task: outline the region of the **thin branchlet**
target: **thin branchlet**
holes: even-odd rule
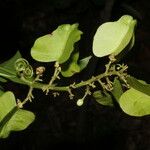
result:
[[[82,81],[78,83],[73,82],[75,83],[65,86],[55,86],[54,82],[56,79],[60,79],[59,74],[61,71],[61,67],[60,67],[58,62],[56,62],[54,66],[55,68],[53,75],[51,78],[51,79],[48,84],[46,84],[42,83],[43,80],[41,79],[45,70],[45,67],[41,66],[37,68],[35,73],[37,77],[33,78],[33,69],[25,59],[20,59],[15,63],[16,67],[16,70],[18,70],[20,77],[21,82],[19,83],[23,84],[22,83],[29,86],[29,90],[27,95],[25,99],[23,101],[19,100],[18,101],[18,105],[21,109],[25,103],[26,104],[29,100],[31,102],[34,97],[32,93],[33,91],[33,89],[40,89],[44,91],[45,92],[46,90],[46,96],[50,90],[55,92],[52,92],[54,96],[55,97],[59,95],[59,91],[65,91],[69,93],[69,98],[72,99],[74,98],[74,94],[72,93],[72,89],[83,88],[81,87],[86,87],[85,93],[83,97],[78,101],[82,103],[86,97],[91,94],[90,89],[91,88],[96,88],[95,82],[98,82],[102,89],[108,91],[112,91],[113,89],[113,84],[112,80],[117,76],[119,79],[123,81],[124,85],[124,86],[129,87],[127,82],[126,79],[127,75],[127,70],[128,66],[123,64],[115,64],[115,59],[113,55],[109,56],[109,60],[108,64],[105,65],[105,69],[104,73],[101,74],[96,76],[93,76],[89,79],[85,81]],[[28,76],[27,78],[26,74],[29,73],[31,73],[30,77]],[[28,71],[27,69],[29,69],[29,72]],[[26,69],[27,73],[25,72]],[[32,79],[31,77],[32,75]]]

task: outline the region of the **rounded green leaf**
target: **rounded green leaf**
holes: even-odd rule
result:
[[[71,54],[74,49],[74,44],[81,39],[80,38],[80,37],[82,33],[79,29],[78,31],[78,24],[74,24],[72,25],[68,24],[64,24],[64,25],[59,26],[56,30],[51,33],[53,34],[49,34],[41,37],[36,40],[31,50],[31,55],[35,60],[43,62],[49,62],[58,61],[60,64],[65,62],[66,61],[67,61]]]
[[[133,88],[132,88],[128,90],[124,93],[122,95],[120,98],[119,102],[120,106],[124,112],[132,116],[142,116],[149,115],[150,113],[150,96],[139,91]]]
[[[35,116],[32,112],[26,110],[20,109],[17,107],[15,97],[13,93],[9,91],[4,93],[0,96],[0,138],[7,138],[11,131],[18,131],[23,130],[29,126],[34,120]]]
[[[7,119],[9,119],[5,124],[1,130],[0,133],[0,138],[7,138],[9,135],[11,131],[20,131],[25,129],[34,121],[35,117],[35,115],[31,112],[26,110],[20,109],[19,109],[13,114]]]
[[[116,55],[117,55],[127,46],[131,39],[134,35],[134,28],[136,24],[136,20],[134,20],[131,16],[127,15],[123,15],[118,21],[112,22],[108,22],[103,24],[98,28],[94,37],[93,44],[93,52],[95,56],[100,57],[106,56],[111,54]],[[131,48],[133,46],[132,44]]]
[[[0,96],[0,121],[4,118],[6,114],[10,112],[16,105],[15,97],[13,93],[9,91],[7,92],[6,92]]]

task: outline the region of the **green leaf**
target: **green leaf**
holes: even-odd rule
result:
[[[4,90],[2,86],[0,84],[0,97],[4,92]]]
[[[51,33],[53,34],[46,35],[41,37],[36,40],[31,50],[31,55],[35,60],[43,62],[49,62],[58,61],[60,64],[66,62],[69,58],[74,49],[74,44],[81,39],[80,38],[80,37],[82,33],[79,29],[78,31],[78,24],[68,25],[70,24],[66,24],[59,26],[56,30]]]
[[[72,53],[72,54],[69,60],[61,65],[61,70],[62,68],[61,73],[64,77],[70,77],[76,73],[79,73],[80,72],[80,68],[78,64],[77,63],[79,56],[79,52],[76,52]]]
[[[4,83],[4,77],[5,78],[6,78],[14,82],[23,84],[25,82],[23,82],[18,78],[14,64],[15,64],[16,60],[17,60],[22,57],[21,56],[21,55],[19,51],[17,51],[17,53],[10,59],[9,60],[4,62],[5,63],[0,64],[0,76],[3,78],[0,78],[0,82],[1,81],[3,80]]]
[[[134,33],[128,45],[114,58],[116,58],[116,62],[118,62],[131,50],[134,45],[135,41],[135,36]]]
[[[134,45],[135,41],[135,36],[133,32],[133,35],[131,39],[129,44],[128,51],[132,49]]]
[[[2,120],[5,116],[5,115],[11,111],[16,105],[16,103],[14,95],[12,92],[7,92],[3,94],[0,98],[0,120]]]
[[[75,74],[81,72],[87,65],[91,57],[92,56],[87,57],[83,59],[79,60],[79,64],[78,62],[79,56],[79,52],[74,51],[71,55],[71,56],[68,61],[62,64],[61,67],[62,71],[61,69],[61,74],[65,77],[70,77]]]
[[[87,56],[89,57],[86,57],[80,60],[79,62],[80,70],[82,70],[87,67],[88,64],[90,59],[91,59],[92,56]]]
[[[10,133],[8,129],[8,131],[4,129],[7,127],[8,122],[16,112],[17,112],[18,108],[17,106],[14,106],[4,117],[0,122],[0,138],[4,138],[8,137]]]
[[[128,84],[135,89],[146,94],[150,96],[150,84],[148,84],[142,81],[142,82],[131,76],[128,76],[127,79]]]
[[[0,97],[3,93],[4,94],[3,88],[0,86]]]
[[[8,78],[16,78],[16,71],[14,65],[15,61],[19,58],[21,58],[21,55],[19,51],[17,51],[17,52],[12,58],[7,61],[3,62],[5,63],[0,64],[0,76]]]
[[[114,81],[113,86],[113,90],[111,91],[114,97],[117,101],[118,102],[120,98],[123,93],[122,86],[118,78],[115,78]]]
[[[110,96],[111,95],[106,92],[102,93],[101,91],[95,91],[93,94],[93,96],[98,103],[105,106],[113,106],[113,104],[112,97]]]
[[[10,59],[9,60],[4,62],[5,63],[0,64],[0,69],[3,68],[7,71],[8,70],[11,72],[9,73],[16,74],[15,71],[14,64],[16,60],[22,57],[19,51],[17,51],[15,55]]]
[[[0,138],[7,138],[9,135],[11,131],[20,131],[25,129],[33,122],[35,117],[33,113],[29,111],[20,109],[18,109],[9,120],[5,125],[1,131],[0,136]]]
[[[123,15],[118,21],[112,22],[108,22],[103,24],[98,28],[94,37],[93,44],[93,52],[95,56],[100,57],[106,56],[112,54],[115,56],[117,55],[127,46],[131,39],[134,35],[134,29],[136,24],[136,20],[134,20],[131,16],[127,15]],[[134,40],[131,45],[131,47],[134,42]]]
[[[34,120],[35,117],[33,113],[32,112],[21,109],[20,109],[17,107],[15,97],[13,93],[8,91],[9,92],[6,92],[0,96],[0,138],[4,138],[8,137],[11,131],[19,131],[23,130],[29,126]]]
[[[1,90],[1,86],[0,88],[0,96],[4,94],[5,93]]]
[[[4,82],[3,83],[7,82],[7,80],[5,78],[1,77],[0,78],[0,82]]]
[[[132,88],[128,90],[124,93],[122,95],[119,102],[120,106],[124,112],[132,116],[142,116],[149,115],[150,113],[150,96],[139,91],[133,88]]]

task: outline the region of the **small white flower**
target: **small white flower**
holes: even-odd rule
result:
[[[84,100],[82,99],[78,99],[77,104],[77,106],[82,106],[84,102]]]

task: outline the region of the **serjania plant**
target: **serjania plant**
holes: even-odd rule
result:
[[[123,64],[117,64],[117,56],[124,50],[128,50],[133,47],[135,38],[134,33],[136,21],[132,16],[124,15],[118,21],[103,23],[96,31],[93,41],[93,52],[95,56],[100,57],[108,56],[109,60],[108,64],[105,65],[106,68],[104,72],[96,76],[93,75],[90,79],[76,83],[74,82],[70,85],[65,85],[59,86],[55,83],[57,79],[63,80],[63,77],[70,77],[77,73],[80,73],[88,64],[92,56],[88,56],[84,58],[79,58],[80,51],[76,49],[75,45],[80,40],[82,32],[78,28],[78,24],[66,24],[59,26],[56,30],[51,33],[38,38],[31,49],[31,56],[36,60],[42,62],[55,62],[54,66],[55,70],[48,84],[43,83],[42,77],[46,68],[42,66],[36,67],[35,72],[29,62],[22,57],[18,51],[13,58],[1,64],[0,65],[0,82],[5,83],[9,80],[20,84],[29,86],[29,92],[24,100],[16,99],[13,92],[8,91],[4,92],[4,88],[0,85],[0,138],[7,138],[11,131],[18,131],[23,130],[29,126],[34,120],[35,116],[32,112],[22,109],[27,102],[31,102],[34,97],[32,93],[33,89],[40,89],[48,95],[51,90],[54,96],[54,97],[59,95],[59,91],[68,92],[69,94],[69,98],[73,99],[75,96],[72,91],[83,87],[85,92],[76,102],[77,106],[82,106],[87,96],[92,95],[98,103],[102,105],[114,107],[114,99],[118,103],[121,109],[127,114],[133,116],[144,116],[150,114],[150,85],[145,82],[130,76],[127,72],[128,66]]]

